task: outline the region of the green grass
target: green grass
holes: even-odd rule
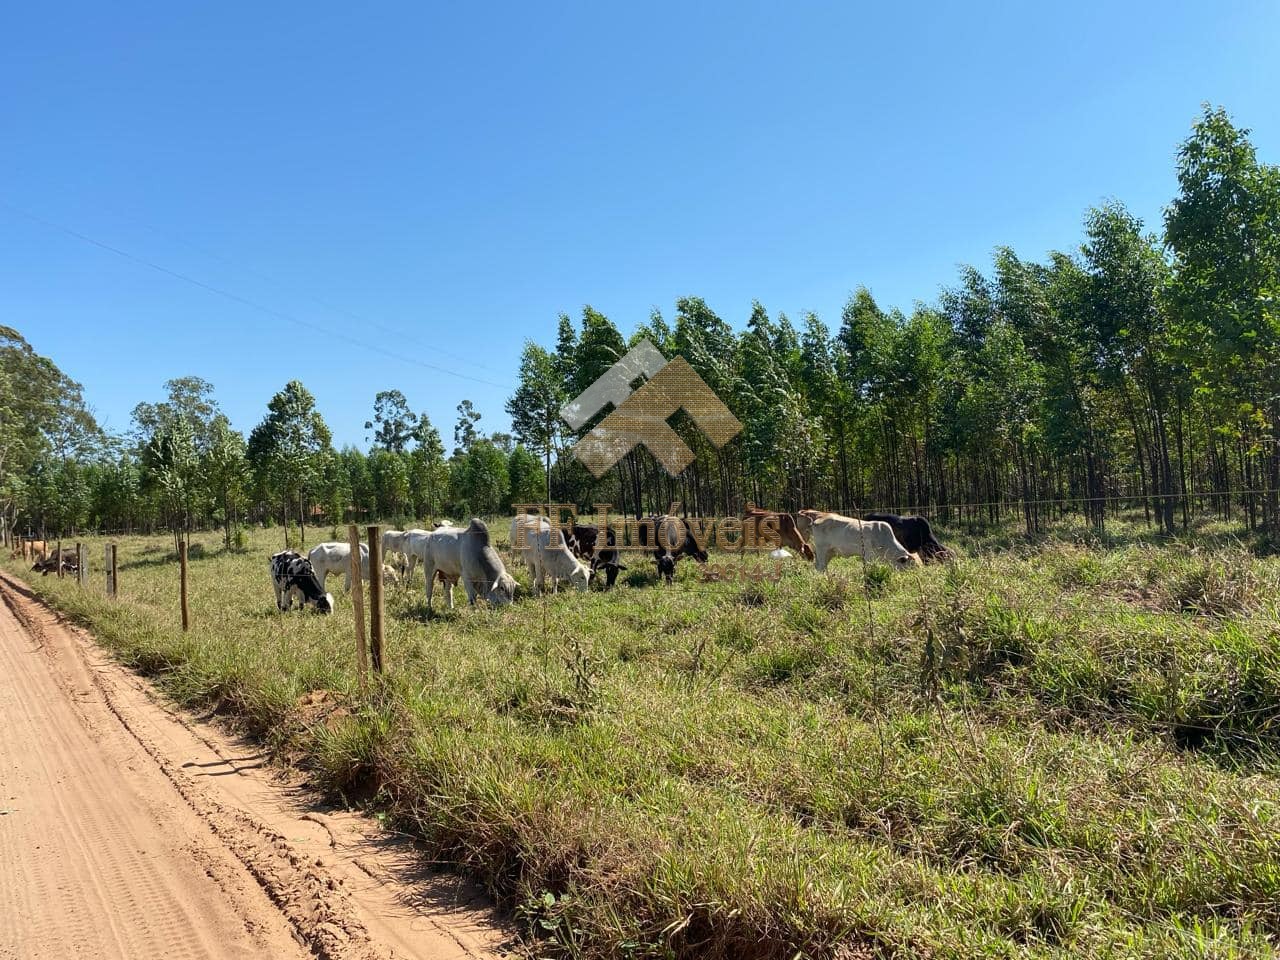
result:
[[[388,596],[387,679],[366,702],[357,693],[350,600],[340,593],[335,617],[276,613],[265,558],[279,547],[280,531],[253,533],[248,553],[222,553],[212,533],[191,565],[194,630],[178,631],[177,568],[164,537],[121,540],[121,600],[101,597],[101,542],[93,541],[93,589],[36,576],[35,587],[183,703],[222,707],[333,793],[379,806],[423,837],[433,857],[484,881],[527,927],[531,953],[596,957],[989,956],[1268,957],[1280,933],[1280,644],[1277,640],[1280,559],[1259,556],[1212,528],[1190,541],[1156,545],[1139,534],[1102,543],[953,537],[967,555],[953,565],[893,573],[838,560],[827,576],[795,561],[780,582],[701,581],[695,564],[682,563],[675,586],[660,587],[639,558],[614,592],[523,598],[510,608],[426,612],[420,585]],[[347,707],[316,723],[298,700],[310,690],[335,690]]]

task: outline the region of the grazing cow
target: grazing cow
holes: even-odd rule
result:
[[[309,559],[294,551],[286,550],[273,555],[270,559],[270,567],[278,609],[284,611],[291,610],[295,599],[299,600],[300,609],[312,605],[322,614],[333,613],[334,603],[332,595],[324,591]]]
[[[895,539],[892,527],[881,521],[866,521],[835,514],[816,511],[800,511],[811,519],[816,569],[821,572],[826,570],[831,559],[838,556],[860,556],[868,560],[879,559],[900,567],[920,565],[920,559],[909,552]]]
[[[937,540],[927,519],[921,516],[903,516],[885,513],[872,513],[864,515],[864,519],[888,523],[893,530],[896,539],[909,551],[918,555],[926,563],[936,560],[940,561],[948,559],[952,556],[951,552]]]
[[[438,578],[443,585],[447,607],[453,609],[453,586],[457,584],[461,576],[461,562],[460,539],[464,531],[460,528],[442,526],[428,532],[416,533],[411,536],[407,545],[411,556],[423,564],[426,582],[427,609],[431,608],[434,584]]]
[[[338,542],[325,542],[313,547],[307,556],[323,588],[327,588],[327,578],[330,573],[339,573],[343,575],[344,589],[350,592],[350,547],[348,543]],[[369,580],[369,554],[367,544],[360,543],[360,561],[361,579]],[[383,581],[392,584],[398,582],[398,577],[394,569],[386,564],[382,564]]]
[[[592,574],[589,568],[574,556],[562,531],[553,531],[549,520],[541,516],[520,513],[512,520],[511,541],[513,552],[521,553],[534,572],[536,592],[541,593],[545,587],[546,576],[550,573],[553,591],[557,588],[560,580],[566,580],[578,591],[587,591]]]
[[[659,576],[669,584],[673,582],[676,563],[682,556],[688,555],[700,563],[708,562],[708,554],[698,543],[686,519],[670,515],[651,515],[637,527],[638,544],[644,545],[654,544],[653,553]]]
[[[814,554],[812,548],[798,530],[796,518],[792,514],[770,511],[749,504],[744,516],[744,522],[753,521],[757,526],[757,541],[760,537],[759,528],[762,520],[773,519],[776,523],[781,545],[792,548],[807,560],[814,560]]]
[[[77,573],[79,569],[78,564],[78,559],[75,554],[64,549],[60,553],[56,550],[48,556],[35,562],[31,570],[39,572],[46,577],[51,573],[57,573],[60,567],[63,573]]]
[[[807,542],[812,541],[812,536],[813,516],[823,513],[822,511],[810,510],[802,510],[794,515],[797,532],[801,539]]]
[[[402,558],[403,562],[398,564],[407,580],[411,580],[414,574],[418,558],[409,547],[416,537],[424,535],[429,532],[418,527],[403,531],[393,531],[394,535],[389,542],[385,533],[383,538],[384,548],[384,559],[390,555],[387,550],[392,549]]]
[[[601,570],[605,571],[606,583],[605,589],[611,588],[615,583],[619,571],[628,569],[619,559],[619,553],[616,547],[616,535],[613,529],[607,529],[605,546],[597,551],[599,532],[597,526],[574,524],[569,546],[578,557],[588,561],[592,578]]]
[[[478,518],[473,518],[469,526],[458,538],[459,544],[461,579],[470,603],[474,605],[477,595],[496,606],[512,602],[514,598],[516,583],[506,570],[500,556],[491,544],[488,526]]]

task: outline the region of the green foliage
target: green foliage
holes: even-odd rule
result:
[[[509,483],[507,458],[490,440],[482,439],[473,442],[465,453],[454,459],[451,469],[451,490],[454,504],[460,513],[473,516],[481,516],[497,513],[508,499]]]
[[[364,422],[365,429],[375,429],[374,445],[393,453],[403,453],[419,429],[419,420],[410,410],[406,399],[402,392],[394,389],[380,392],[375,396],[373,420]]]
[[[512,504],[545,502],[547,498],[546,475],[542,465],[534,454],[522,445],[517,445],[507,460],[508,485],[504,508],[510,511]]]
[[[332,454],[330,431],[315,406],[314,396],[298,381],[290,381],[269,403],[267,416],[250,434],[247,445],[247,457],[256,477],[261,497],[271,493],[284,505],[283,516],[305,516],[307,494],[318,487],[328,459]]]

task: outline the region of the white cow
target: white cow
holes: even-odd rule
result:
[[[348,543],[336,542],[324,542],[313,547],[309,553],[308,558],[323,589],[327,587],[327,576],[331,573],[339,573],[343,575],[344,589],[349,591],[351,587],[350,579],[350,547]],[[360,543],[360,560],[361,578],[365,580],[369,579],[369,563],[368,548],[366,544]],[[392,584],[398,582],[398,577],[394,569],[383,563],[383,581]]]
[[[521,514],[513,518],[511,529],[511,542],[513,553],[522,556],[532,569],[535,577],[535,589],[540,592],[544,591],[547,574],[552,578],[552,590],[557,589],[559,581],[566,580],[578,591],[587,591],[591,575],[590,569],[574,556],[566,542],[562,531],[552,531],[549,520],[544,517],[526,514]],[[523,541],[524,547],[517,547]]]
[[[815,555],[815,568],[820,572],[825,571],[831,559],[838,557],[860,556],[868,560],[883,560],[898,567],[919,566],[922,562],[897,541],[889,524],[882,521],[866,521],[835,514],[805,509],[800,514],[811,522],[811,536]]]
[[[410,550],[409,545],[413,536],[417,534],[423,534],[427,531],[416,528],[403,531],[393,530],[384,531],[382,539],[384,559],[390,560],[394,554],[404,557],[404,564],[397,564],[404,571],[406,578],[412,578],[416,564],[416,558]]]
[[[470,603],[474,604],[478,595],[493,605],[500,606],[514,601],[516,586],[514,578],[507,572],[499,554],[492,546],[487,525],[478,518],[474,518],[459,538],[461,578]]]
[[[414,531],[407,539],[406,548],[412,562],[421,561],[425,569],[427,605],[430,610],[434,584],[438,576],[443,581],[447,606],[453,609],[453,585],[457,583],[461,575],[460,538],[464,531],[460,528],[443,526],[431,531]]]

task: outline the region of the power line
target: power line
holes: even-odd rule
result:
[[[210,284],[89,236],[70,227],[51,221],[1,200],[0,205],[20,216],[114,254],[137,264],[182,281],[269,316],[286,321],[299,327],[340,339],[352,345],[395,360],[427,369],[459,379],[508,390],[510,385],[458,372],[445,367],[403,355],[336,330],[331,329],[266,306],[251,299]]]
[[[302,297],[326,309],[339,314],[350,320],[370,326],[397,337],[414,341],[440,354],[475,368],[496,373],[502,373],[490,366],[439,346],[416,335],[363,316],[311,294],[303,292]],[[287,285],[278,279],[257,269],[238,262],[181,236],[160,229],[128,213],[116,210],[115,213],[166,239],[179,243],[199,253],[265,281],[281,289],[287,289]]]

